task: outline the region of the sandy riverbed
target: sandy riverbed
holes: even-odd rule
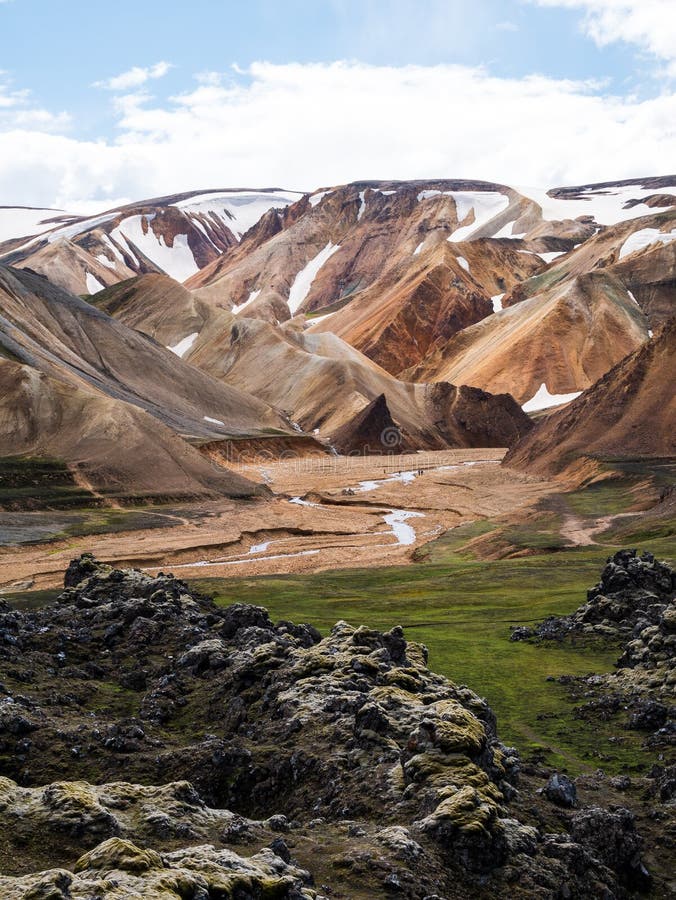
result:
[[[198,573],[223,577],[409,563],[415,549],[450,528],[478,519],[503,515],[528,505],[555,489],[551,483],[502,468],[499,463],[504,451],[477,449],[414,454],[392,457],[324,457],[255,463],[239,468],[248,478],[267,484],[276,495],[273,500],[244,503],[217,501],[184,508],[185,516],[174,515],[171,526],[84,536],[65,541],[0,548],[0,585],[5,588],[16,582],[26,582],[34,590],[58,585],[70,558],[88,549],[104,561],[140,567],[156,573],[160,569],[188,577]]]

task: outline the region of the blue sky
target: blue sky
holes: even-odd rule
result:
[[[117,0],[112,5],[83,0],[0,0],[0,142],[0,203],[95,204],[167,191],[218,185],[282,183],[304,189],[361,177],[481,177],[499,180],[530,178],[579,181],[655,173],[674,167],[674,26],[670,0],[250,0],[241,3],[218,0]],[[411,141],[411,130],[419,129],[420,144]],[[475,160],[481,171],[468,170]]]

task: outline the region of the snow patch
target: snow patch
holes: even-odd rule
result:
[[[365,192],[364,190],[359,193],[360,207],[357,216],[357,222],[361,219],[366,209]]]
[[[469,273],[470,271],[470,267],[468,261],[463,257],[461,256],[456,258],[459,265]]]
[[[636,199],[641,200],[655,194],[670,194],[676,196],[676,186],[645,189],[636,184],[605,188],[588,189],[580,193],[581,199],[558,199],[548,196],[546,189],[528,186],[516,186],[515,189],[524,196],[533,200],[541,207],[543,218],[548,221],[558,221],[568,219],[575,219],[581,216],[592,216],[598,224],[610,225],[656,213],[657,210],[648,206],[643,202],[629,208],[624,208],[628,201]]]
[[[74,224],[58,228],[47,235],[48,242],[51,243],[61,239],[71,239],[86,231],[90,230],[116,218],[116,213],[111,213],[83,220]]]
[[[518,234],[513,234],[513,229],[516,223],[516,220],[511,220],[496,233],[492,236],[496,239],[504,238],[516,240],[517,239],[522,239],[526,236],[526,232]]]
[[[261,543],[252,545],[248,552],[250,556],[257,554],[264,552],[270,547],[271,541],[267,541]]]
[[[0,243],[8,240],[38,235],[56,227],[54,223],[47,223],[43,220],[64,215],[62,211],[49,209],[27,208],[0,208]]]
[[[309,200],[310,204],[313,208],[317,206],[323,199],[326,196],[332,193],[331,189],[326,191],[320,192],[310,196]]]
[[[243,310],[256,300],[261,292],[261,288],[250,292],[248,299],[243,303],[233,307],[231,311],[233,314],[237,314]]]
[[[314,555],[321,553],[319,549],[314,549],[285,554],[280,554],[262,557],[256,560],[252,560],[247,558],[241,559],[217,561],[201,561],[186,564],[172,565],[172,569],[218,567],[230,565],[250,564],[254,562],[258,563],[287,558]],[[144,571],[150,571],[149,568]]]
[[[424,239],[423,241],[419,243],[413,252],[413,255],[419,255],[422,249],[424,244]]]
[[[644,249],[656,243],[668,243],[676,239],[676,229],[665,233],[653,228],[646,228],[635,232],[624,242],[620,250],[619,257],[620,260],[629,255]]]
[[[86,274],[86,284],[89,294],[93,295],[106,288],[92,273],[88,272]]]
[[[485,192],[469,191],[467,192],[449,192],[455,202],[457,213],[458,222],[464,221],[471,211],[474,210],[474,222],[468,225],[460,227],[447,239],[451,242],[458,242],[468,239],[471,234],[484,227],[488,222],[507,208],[509,204],[509,198],[500,192]]]
[[[183,339],[173,346],[169,346],[166,348],[181,358],[190,350],[196,339],[200,333],[196,332],[187,336]]]
[[[204,422],[205,421],[210,423],[219,425],[224,426],[225,423],[223,421],[207,416],[203,416]]]
[[[270,209],[286,207],[300,199],[304,194],[297,192],[226,191],[197,195],[172,205],[187,213],[197,213],[216,218],[233,232],[238,239],[259,221]]]
[[[413,527],[407,524],[407,521],[412,518],[421,518],[425,516],[421,513],[392,509],[384,518],[385,523],[389,525],[399,545],[411,545],[415,543],[416,539],[416,533]]]
[[[334,245],[329,241],[325,247],[298,272],[289,292],[288,303],[289,310],[292,314],[296,313],[310,292],[314,279],[322,267],[334,253],[340,249],[340,245]]]
[[[419,202],[437,196],[450,196],[455,202],[457,219],[459,223],[465,220],[472,210],[474,211],[474,222],[468,225],[457,228],[447,240],[451,242],[458,242],[468,239],[470,235],[485,225],[509,206],[509,198],[500,192],[490,191],[453,191],[423,190],[417,196]]]
[[[498,312],[503,309],[502,300],[506,293],[502,293],[491,297],[491,301],[493,306],[493,311]]]
[[[548,264],[552,262],[555,259],[565,254],[566,251],[560,251],[556,252],[548,252],[536,254],[544,261]]]
[[[561,405],[577,398],[582,392],[580,391],[557,395],[550,394],[544,382],[540,387],[534,396],[522,406],[523,411],[527,413],[541,410]]]
[[[324,321],[334,315],[336,311],[318,316],[314,316],[308,319],[307,326],[314,326]]]
[[[187,233],[174,235],[172,248],[167,245],[162,234],[156,235],[151,226],[154,216],[146,216],[136,215],[124,219],[117,228],[112,231],[112,237],[117,240],[121,237],[130,242],[143,254],[160,269],[179,282],[183,282],[196,273],[199,269],[189,245]],[[145,218],[147,232],[144,233],[143,222]]]

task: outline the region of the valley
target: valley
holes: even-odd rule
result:
[[[3,208],[0,250],[0,894],[11,898],[111,896],[96,873],[113,871],[125,897],[368,899],[398,894],[411,900],[673,895],[674,777],[676,384],[676,177],[651,178],[543,190],[464,180],[354,182],[305,193],[277,189],[192,191],[131,203],[87,217],[45,209]]]
[[[24,529],[29,540],[22,546],[0,549],[0,590],[11,592],[12,582],[31,582],[31,589],[54,588],[72,555],[87,549],[113,565],[133,565],[148,571],[172,570],[184,578],[206,573],[230,578],[240,574],[269,574],[410,563],[414,553],[449,528],[510,513],[529,505],[554,490],[554,485],[541,478],[506,472],[499,464],[504,451],[480,449],[468,451],[439,451],[407,455],[340,457],[325,455],[239,464],[236,471],[251,482],[267,486],[276,495],[270,500],[253,500],[243,504],[221,501],[174,507],[165,512],[161,506],[142,510],[112,511],[112,522],[87,530],[87,519],[105,519],[109,511],[83,513],[76,540],[56,531],[45,533],[42,544],[29,537],[54,522],[54,513],[16,512],[3,519],[4,541],[10,541],[9,528]],[[136,527],[140,519],[146,527]]]

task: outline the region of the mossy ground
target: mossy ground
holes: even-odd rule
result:
[[[385,630],[401,623],[408,638],[428,645],[431,668],[485,696],[498,716],[500,738],[573,773],[602,767],[609,772],[643,770],[655,761],[641,747],[642,735],[624,730],[620,717],[591,725],[576,718],[566,687],[547,678],[612,671],[618,648],[594,643],[583,646],[537,646],[509,641],[510,625],[538,622],[547,616],[570,613],[584,601],[587,589],[596,582],[607,555],[624,546],[640,547],[673,562],[676,557],[673,519],[634,515],[612,521],[610,528],[595,535],[596,545],[571,548],[560,532],[561,523],[571,514],[590,524],[598,518],[641,508],[637,486],[646,475],[640,470],[574,492],[548,497],[527,519],[508,523],[483,520],[454,529],[414,553],[417,564],[401,567],[353,569],[301,575],[195,580],[194,585],[223,604],[243,602],[266,606],[274,618],[309,622],[325,633],[340,619]],[[81,520],[69,522],[61,532],[70,535],[117,531],[132,527],[168,524],[175,509],[157,507],[153,510],[88,510]],[[472,541],[483,537],[512,547],[501,559],[479,559],[473,554]],[[42,591],[6,597],[23,608],[45,604],[58,592]],[[672,471],[659,475],[671,481]]]
[[[18,456],[0,458],[0,509],[24,509],[49,507],[62,509],[95,504],[95,499],[92,493],[76,484],[71,473],[65,463],[57,459]]]
[[[641,524],[626,519],[620,541],[610,531],[597,546],[566,548],[557,531],[561,518],[549,507],[533,525],[501,527],[485,521],[456,528],[422,549],[417,566],[327,571],[313,574],[231,579],[200,579],[194,584],[222,604],[243,602],[266,606],[274,618],[308,622],[326,633],[338,619],[382,629],[402,624],[408,638],[428,645],[431,668],[485,696],[497,715],[501,740],[515,743],[522,751],[575,774],[601,767],[610,773],[643,771],[656,761],[642,747],[643,736],[623,729],[621,717],[592,725],[575,718],[575,707],[565,686],[547,678],[610,672],[619,655],[617,647],[597,642],[550,646],[510,642],[510,625],[534,623],[548,616],[570,613],[585,600],[587,589],[595,583],[608,555],[629,543],[674,561],[673,520]],[[591,496],[579,491],[563,500],[582,515],[587,504],[595,516],[627,507],[627,493],[632,485],[597,487]],[[476,559],[471,552],[471,540],[492,531],[515,541],[516,548],[529,550],[531,555],[493,560]]]

